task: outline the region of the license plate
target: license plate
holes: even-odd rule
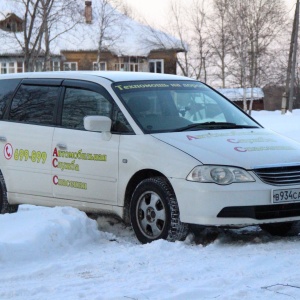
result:
[[[280,190],[273,190],[273,203],[291,202],[300,201],[300,189],[284,189]]]

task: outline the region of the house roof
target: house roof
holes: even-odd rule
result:
[[[18,21],[22,21],[22,19],[14,13],[7,11],[1,11],[0,14],[0,22],[5,20],[9,18],[10,17],[12,17],[18,20]]]
[[[243,101],[244,95],[244,89],[242,88],[220,88],[216,90],[218,91],[223,95],[232,101]],[[257,87],[253,88],[253,100],[259,100],[264,98],[264,94],[262,89]],[[246,88],[246,98],[247,100],[251,100],[251,88]]]
[[[147,56],[151,50],[168,49],[172,49],[178,52],[182,50],[179,40],[163,32],[142,24],[118,12],[116,20],[107,27],[108,34],[103,42],[103,48],[106,48],[118,55],[123,56]],[[57,54],[62,50],[97,50],[99,39],[99,24],[100,19],[99,12],[102,0],[96,0],[92,1],[93,18],[91,24],[85,23],[83,12],[85,4],[83,0],[76,0],[81,9],[80,14],[80,23],[67,32],[59,36],[52,42],[50,47],[52,53]],[[21,48],[12,33],[4,33],[0,31],[0,55],[5,53],[20,52]],[[22,8],[11,1],[0,1],[0,11],[4,11],[14,13],[22,18]],[[53,26],[53,36],[59,32],[62,32],[75,16],[69,16],[69,20],[65,19]],[[16,33],[19,40],[24,41],[23,32]],[[112,42],[113,38],[116,41]]]

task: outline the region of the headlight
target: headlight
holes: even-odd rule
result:
[[[255,181],[253,177],[245,170],[236,167],[216,166],[196,166],[190,173],[187,177],[187,180],[192,181],[202,182],[209,183],[216,183],[222,185],[230,184],[236,182],[236,183],[245,182],[251,182]]]

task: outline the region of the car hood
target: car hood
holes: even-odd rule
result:
[[[234,166],[239,166],[249,170],[255,168],[264,166],[292,164],[300,163],[300,143],[275,133],[275,132],[266,129],[261,128],[257,129],[247,129],[196,131],[173,133],[167,133],[153,134],[154,137],[184,152],[193,157],[203,164],[227,165]]]

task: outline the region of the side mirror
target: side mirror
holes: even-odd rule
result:
[[[102,138],[105,140],[109,140],[111,136],[111,132],[110,134],[112,122],[111,119],[105,116],[87,116],[85,117],[84,118],[84,128],[88,131],[98,132],[102,132]]]
[[[85,117],[84,118],[84,128],[89,131],[104,132],[110,132],[112,123],[111,119],[105,116],[87,116]]]

